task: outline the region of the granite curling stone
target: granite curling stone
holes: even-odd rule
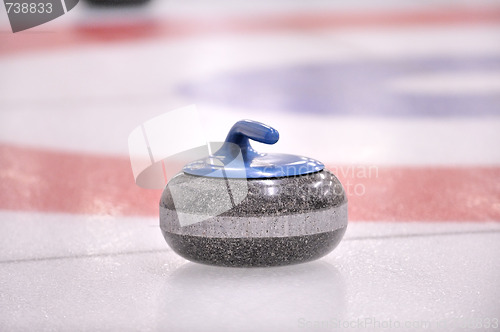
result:
[[[181,172],[171,179],[163,192],[160,202],[160,226],[165,240],[176,253],[190,261],[213,265],[239,267],[259,267],[295,264],[317,259],[329,253],[338,245],[346,230],[348,220],[346,194],[339,180],[318,161],[310,158],[292,155],[258,153],[249,145],[249,139],[272,145],[279,140],[279,133],[274,129],[261,123],[249,120],[244,120],[236,123],[231,129],[222,147],[212,155],[186,165]]]

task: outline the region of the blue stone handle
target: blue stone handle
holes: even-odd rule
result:
[[[236,122],[230,130],[226,138],[225,142],[236,144],[240,147],[244,159],[246,163],[250,162],[254,157],[260,154],[252,148],[248,139],[250,139],[267,144],[275,144],[279,139],[279,132],[275,129],[265,124],[251,120],[242,120],[237,122]]]
[[[309,158],[295,155],[272,153],[259,153],[252,148],[249,139],[267,144],[275,144],[279,139],[279,134],[277,130],[265,124],[256,121],[248,120],[242,120],[235,123],[229,132],[224,143],[215,153],[211,154],[210,158],[203,158],[192,162],[186,165],[183,169],[184,173],[192,175],[219,178],[256,179],[267,179],[301,175],[318,172],[324,169],[324,164],[316,160]],[[242,160],[239,158],[241,152]]]

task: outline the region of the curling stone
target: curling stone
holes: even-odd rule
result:
[[[344,234],[348,223],[346,194],[340,182],[335,175],[325,169],[324,164],[314,159],[294,155],[256,152],[249,143],[249,139],[268,144],[275,144],[279,138],[278,131],[264,124],[249,120],[244,120],[236,123],[230,130],[226,140],[216,152],[209,156],[185,165],[183,171],[172,178],[164,189],[160,202],[160,226],[165,240],[176,253],[191,261],[212,265],[242,267],[278,266],[301,263],[317,259],[329,253],[338,245]]]

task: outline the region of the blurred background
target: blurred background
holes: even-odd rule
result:
[[[500,259],[500,3],[496,1],[437,0],[275,1],[94,1],[81,1],[73,10],[49,23],[13,34],[5,10],[0,9],[0,234],[0,329],[101,330],[267,331],[350,328],[383,329],[390,323],[390,328],[451,330],[495,324],[500,317]],[[340,178],[349,196],[349,227],[344,240],[334,252],[318,262],[284,268],[251,270],[211,268],[187,262],[168,249],[158,228],[158,201],[162,191],[141,189],[135,185],[126,144],[130,132],[148,119],[189,104],[197,104],[208,141],[222,141],[234,122],[247,118],[263,122],[280,130],[280,141],[271,147],[256,143],[258,150],[300,154],[321,160]]]

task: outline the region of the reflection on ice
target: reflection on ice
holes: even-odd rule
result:
[[[170,331],[205,331],[207,327],[214,331],[280,331],[307,330],[307,323],[322,321],[340,320],[344,314],[346,303],[343,278],[337,269],[324,261],[317,261],[311,263],[284,267],[243,269],[237,268],[224,268],[207,266],[191,263],[184,265],[167,278],[159,309],[163,311],[158,313],[160,329]]]

